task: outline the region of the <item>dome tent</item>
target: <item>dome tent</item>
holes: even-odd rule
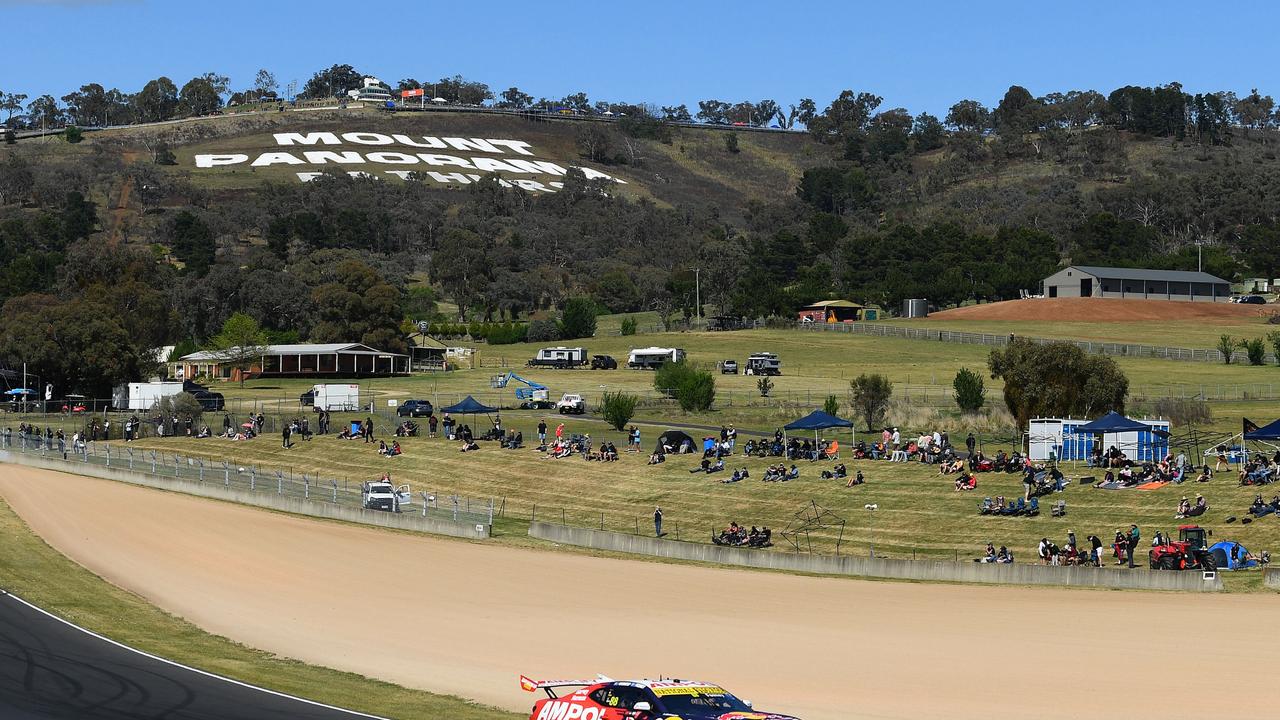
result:
[[[1215,559],[1217,568],[1221,570],[1233,570],[1256,567],[1259,563],[1250,557],[1246,548],[1237,542],[1233,541],[1222,541],[1211,546],[1209,550]]]

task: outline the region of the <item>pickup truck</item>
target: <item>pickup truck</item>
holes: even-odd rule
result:
[[[411,503],[411,495],[408,484],[402,485],[398,488],[389,482],[378,480],[362,482],[361,492],[362,506],[367,509],[391,512],[400,512],[403,508]]]

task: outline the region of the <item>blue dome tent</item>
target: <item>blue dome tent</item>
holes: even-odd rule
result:
[[[1256,567],[1258,562],[1248,556],[1248,552],[1245,547],[1234,541],[1223,541],[1215,544],[1208,549],[1215,559],[1218,570],[1233,570]]]

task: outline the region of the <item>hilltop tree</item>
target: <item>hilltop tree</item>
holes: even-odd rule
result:
[[[246,314],[238,312],[231,315],[223,324],[220,332],[210,339],[207,349],[211,352],[218,364],[227,366],[240,371],[239,377],[241,388],[249,371],[265,352],[268,339],[266,334],[255,319]]]
[[[860,414],[866,425],[868,431],[872,431],[883,421],[892,393],[892,384],[887,377],[880,374],[867,374],[863,373],[850,382],[850,404],[854,411]]]
[[[696,115],[699,121],[711,124],[722,124],[728,122],[728,114],[731,108],[730,104],[717,100],[704,100],[698,102],[699,110]]]
[[[1016,135],[1036,130],[1041,124],[1040,114],[1042,106],[1025,88],[1016,85],[1009,88],[994,112],[995,123],[997,131],[1004,135]]]
[[[319,279],[321,283],[312,291],[312,300],[318,321],[312,331],[312,339],[317,342],[360,342],[382,350],[397,352],[406,349],[399,327],[403,317],[400,292],[367,263],[355,259],[341,262],[336,268],[324,272]]]
[[[991,113],[986,107],[976,100],[962,100],[953,105],[950,109],[945,119],[945,124],[961,132],[977,134],[987,131],[991,124]]]
[[[178,90],[174,83],[167,77],[160,77],[147,83],[134,99],[138,112],[139,122],[153,122],[171,119],[178,105]]]
[[[6,93],[0,92],[0,110],[4,110],[7,113],[5,121],[5,125],[11,122],[14,115],[23,109],[23,105],[28,97],[26,94],[18,93]]]
[[[332,98],[342,96],[349,90],[359,87],[364,76],[349,64],[336,64],[328,68],[317,72],[305,83],[301,96],[312,99]]]
[[[46,94],[36,98],[29,103],[27,107],[28,121],[32,127],[56,127],[61,124],[63,117],[63,112],[55,98]]]
[[[268,70],[264,68],[258,70],[255,76],[253,91],[257,99],[260,100],[276,97],[276,92],[279,86],[277,81],[275,75]]]
[[[692,120],[690,113],[686,105],[682,104],[677,106],[663,106],[661,109],[662,119],[674,122],[688,122]]]
[[[105,88],[97,83],[90,83],[82,86],[76,91],[62,97],[62,101],[66,106],[66,111],[74,123],[82,125],[96,125],[104,123],[107,112],[107,100]]]
[[[504,91],[500,94],[501,100],[497,105],[498,107],[512,109],[524,109],[530,106],[533,100],[532,96],[519,90],[519,88],[513,86]]]
[[[221,99],[214,85],[205,77],[197,77],[187,82],[182,88],[178,97],[178,109],[184,115],[192,117],[198,117],[210,114],[221,106]]]

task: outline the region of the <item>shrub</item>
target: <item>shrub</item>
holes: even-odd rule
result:
[[[738,135],[734,132],[729,132],[724,137],[724,141],[725,147],[728,152],[736,154],[740,151]]]
[[[534,320],[529,323],[526,338],[528,342],[546,342],[560,340],[561,336],[559,325],[554,320]]]
[[[1232,337],[1224,334],[1220,336],[1217,346],[1217,350],[1221,353],[1224,363],[1229,365],[1232,361],[1237,345]]]
[[[64,137],[67,142],[73,144],[77,144],[83,140],[83,131],[79,128],[75,126],[68,126],[64,132]]]
[[[473,339],[478,339],[484,337],[483,326],[479,321],[473,321],[466,327],[466,334],[470,335]]]
[[[1267,324],[1280,324],[1280,313],[1274,313],[1269,315],[1267,319]]]
[[[1249,364],[1253,366],[1260,366],[1264,363],[1266,351],[1266,344],[1262,338],[1255,338],[1242,342]]]
[[[587,338],[594,336],[596,329],[597,306],[591,299],[582,297],[568,299],[564,304],[561,315],[561,334],[564,339]]]
[[[687,412],[709,410],[714,402],[715,392],[715,377],[709,372],[695,369],[683,362],[676,363],[664,363],[655,373],[654,388],[666,392],[676,399],[682,410]]]
[[[954,397],[958,407],[964,412],[969,413],[978,411],[985,404],[985,393],[984,382],[981,375],[967,368],[962,368],[956,375],[953,381]]]
[[[501,325],[495,325],[490,331],[487,339],[489,343],[493,345],[510,344],[524,342],[528,329],[526,325],[508,322]]]
[[[627,316],[621,320],[621,336],[631,336],[636,334],[638,324],[636,320],[633,316]]]
[[[861,374],[850,382],[850,393],[851,405],[864,419],[869,432],[882,422],[892,394],[892,385],[888,378],[879,374]]]
[[[601,416],[617,431],[623,431],[628,422],[632,419],[639,399],[636,395],[619,392],[604,392],[600,412]]]
[[[839,402],[835,395],[828,395],[824,403],[822,410],[826,413],[833,416],[838,416],[839,410]]]
[[[991,377],[1004,380],[1003,394],[1006,406],[1020,427],[1026,427],[1031,417],[1091,417],[1112,410],[1123,413],[1130,383],[1114,358],[1088,354],[1082,349],[1070,343],[1057,342],[1038,344],[1019,337],[1004,348],[991,351],[987,362]]]
[[[1152,403],[1151,410],[1155,415],[1167,418],[1177,426],[1201,424],[1206,424],[1212,421],[1212,413],[1209,404],[1201,399],[1190,399],[1162,398]]]
[[[762,376],[757,381],[756,385],[761,397],[767,397],[775,385],[769,378],[768,376]]]
[[[175,395],[162,398],[153,405],[153,410],[167,416],[171,414],[182,420],[188,415],[195,421],[199,420],[203,412],[203,408],[193,394],[184,392]]]

